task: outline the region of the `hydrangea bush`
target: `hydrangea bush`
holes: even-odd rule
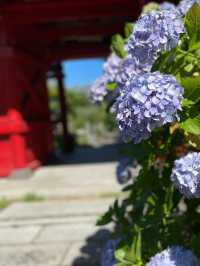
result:
[[[200,0],[182,0],[177,6],[167,2],[160,4],[148,4],[136,23],[127,23],[125,27],[124,36],[117,34],[112,39],[112,53],[105,64],[103,77],[95,83],[91,90],[91,95],[95,102],[101,102],[111,95],[113,100],[108,102],[108,109],[115,114],[116,124],[125,143],[122,150],[126,160],[120,162],[116,170],[118,182],[123,185],[124,196],[117,199],[105,214],[98,221],[99,226],[114,222],[118,230],[118,234],[121,241],[112,240],[104,249],[102,255],[102,266],[198,266],[200,255],[200,100]],[[130,163],[137,160],[138,175],[133,177],[130,173]]]

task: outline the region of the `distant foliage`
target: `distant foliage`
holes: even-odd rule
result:
[[[88,98],[88,92],[86,88],[82,89],[67,89],[66,93],[66,97],[68,110],[69,129],[71,133],[75,134],[76,138],[77,144],[82,145],[91,145],[95,144],[98,145],[98,143],[94,143],[95,141],[97,142],[99,138],[103,139],[107,133],[115,137],[116,127],[114,119],[112,114],[106,111],[106,104],[99,107],[93,105]],[[50,105],[52,120],[58,120],[60,117],[60,107],[57,87],[49,87],[49,93]],[[62,148],[62,134],[55,129],[55,144],[56,148]]]

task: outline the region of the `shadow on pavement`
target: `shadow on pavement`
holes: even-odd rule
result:
[[[109,230],[105,229],[101,229],[98,231],[93,235],[86,239],[86,241],[85,245],[81,247],[80,252],[81,253],[73,262],[71,266],[100,266],[100,263],[101,251],[105,244],[110,238],[111,237],[111,233]]]
[[[69,154],[65,154],[61,152],[57,152],[47,161],[46,165],[53,165],[72,164],[76,164],[93,163],[108,162],[119,161],[120,157],[120,150],[121,144],[109,144],[111,145],[106,145],[99,147],[95,148],[91,147],[77,147],[74,151],[74,152]]]

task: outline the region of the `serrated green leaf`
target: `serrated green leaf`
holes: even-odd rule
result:
[[[196,4],[195,3],[187,13],[185,19],[185,26],[188,34],[191,40],[191,42],[190,46],[192,46],[194,45],[196,41],[200,41],[200,5]]]
[[[200,77],[188,77],[186,78],[182,78],[180,82],[181,82],[181,84],[184,88],[184,97],[187,98],[187,99],[195,102],[199,100],[200,96]]]
[[[185,130],[187,133],[191,133],[195,135],[199,135],[200,133],[200,115],[197,116],[193,118],[190,118],[181,123],[181,128]]]
[[[120,58],[124,58],[126,56],[126,52],[124,48],[125,42],[121,35],[119,34],[117,34],[112,37],[112,42],[111,47],[112,51],[116,53]]]

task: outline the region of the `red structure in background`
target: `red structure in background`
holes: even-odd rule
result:
[[[108,55],[110,38],[114,33],[123,31],[124,22],[136,19],[141,10],[144,0],[0,0],[0,14],[1,18],[0,23],[0,176],[8,176],[16,171],[27,168],[34,168],[41,164],[52,151],[52,139],[51,122],[49,116],[48,99],[46,85],[46,73],[50,68],[52,63],[67,59],[86,57],[100,57]],[[60,89],[62,111],[65,112],[63,86]],[[66,129],[64,114],[62,114],[64,127]],[[68,139],[68,133],[64,130],[65,138]]]

